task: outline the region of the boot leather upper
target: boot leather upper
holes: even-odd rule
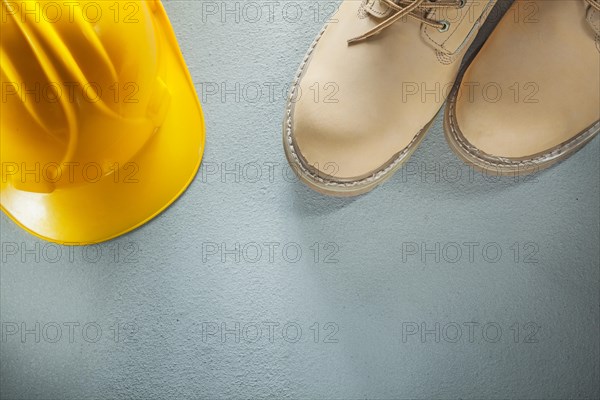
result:
[[[336,171],[326,171],[329,175],[339,179],[355,179],[368,176],[394,158],[396,154],[408,146],[415,137],[434,117],[441,107],[455,80],[462,57],[478,30],[481,20],[485,19],[495,1],[467,1],[461,10],[434,10],[431,15],[450,21],[448,32],[442,32],[410,17],[406,17],[366,41],[348,46],[347,41],[369,30],[392,12],[386,5],[376,0],[356,1],[346,0],[323,32],[302,69],[297,97],[291,108],[291,124],[294,146],[304,163],[317,169],[321,166],[333,163]],[[320,88],[319,96],[315,97],[315,85]],[[324,94],[330,94],[337,90],[328,100]],[[331,83],[329,92],[323,89]]]
[[[521,158],[542,153],[567,141],[600,120],[600,14],[583,0],[562,0],[542,1],[513,3],[512,8],[521,7],[520,18],[515,17],[516,10],[509,10],[500,22],[464,75],[456,105],[456,121],[461,133],[473,146],[490,155],[511,158]],[[534,12],[527,12],[528,18],[523,17],[524,3],[535,4]],[[503,94],[496,100],[496,89],[489,89],[492,85],[501,88]],[[482,89],[486,84],[489,90],[487,94]]]

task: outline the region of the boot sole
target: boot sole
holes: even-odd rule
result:
[[[284,121],[283,134],[283,141],[286,157],[294,172],[300,180],[310,188],[315,191],[322,194],[337,197],[349,197],[361,195],[371,191],[391,178],[413,154],[422,142],[439,112],[435,116],[413,139],[410,144],[389,162],[366,178],[359,179],[354,181],[343,181],[321,176],[317,173],[313,172],[300,161],[293,148],[293,144],[289,143],[286,127],[287,116]]]
[[[467,164],[480,172],[496,176],[517,176],[531,174],[547,168],[569,157],[589,143],[600,131],[600,119],[571,139],[546,151],[525,157],[516,158],[500,157],[488,154],[478,149],[465,138],[458,125],[456,118],[456,91],[453,91],[448,100],[444,115],[444,131],[446,140],[453,152]]]

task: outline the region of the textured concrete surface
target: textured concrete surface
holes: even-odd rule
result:
[[[202,170],[184,196],[154,221],[119,239],[95,247],[67,249],[49,245],[25,233],[2,214],[0,392],[1,398],[328,398],[599,398],[599,139],[562,164],[526,180],[486,177],[465,167],[446,146],[440,117],[407,166],[384,186],[367,195],[346,201],[317,195],[294,179],[281,149],[282,94],[334,2],[307,2],[244,2],[166,1],[166,6],[203,103],[207,124],[207,146]],[[247,4],[262,6],[262,16],[254,12]],[[263,96],[256,100],[256,87],[262,87]],[[234,91],[223,95],[221,84]],[[225,7],[234,11],[221,17]]]

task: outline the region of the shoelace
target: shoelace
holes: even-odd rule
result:
[[[590,6],[600,12],[600,0],[585,0]]]
[[[426,17],[426,10],[433,8],[462,8],[465,4],[467,0],[398,0],[395,2],[392,0],[378,0],[396,12],[367,32],[357,37],[348,40],[349,45],[363,41],[379,33],[393,24],[405,16],[409,16],[415,18],[423,23],[436,28],[442,32],[447,31],[450,25],[447,21],[437,21]],[[588,1],[598,1],[596,0],[585,0]]]
[[[443,32],[449,29],[449,23],[446,21],[438,21],[427,18],[423,9],[450,7],[462,8],[465,4],[467,0],[398,0],[395,2],[392,0],[379,0],[396,12],[373,28],[362,35],[348,40],[349,45],[363,41],[379,33],[405,16],[410,16],[428,25],[436,28]],[[600,12],[600,0],[584,0],[593,8]]]

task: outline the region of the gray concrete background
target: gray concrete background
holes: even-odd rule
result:
[[[3,337],[0,348],[1,398],[417,398],[599,398],[599,142],[597,138],[572,158],[527,180],[489,178],[466,168],[446,146],[439,116],[426,139],[405,168],[380,189],[351,201],[328,198],[310,191],[293,177],[284,157],[280,140],[285,88],[334,2],[260,2],[264,13],[258,17],[242,2],[227,2],[229,9],[240,8],[220,21],[225,2],[169,1],[164,2],[203,103],[207,125],[207,144],[202,171],[182,198],[155,220],[128,235],[93,248],[52,248],[21,230],[2,214],[1,242],[19,246],[17,255],[2,254],[0,294]],[[239,89],[239,102],[234,94],[208,94],[222,84]],[[264,88],[262,97],[254,101],[257,85]],[[275,88],[275,98],[269,98],[268,86]],[[275,7],[271,21],[268,7]],[[16,327],[18,334],[5,334]]]

